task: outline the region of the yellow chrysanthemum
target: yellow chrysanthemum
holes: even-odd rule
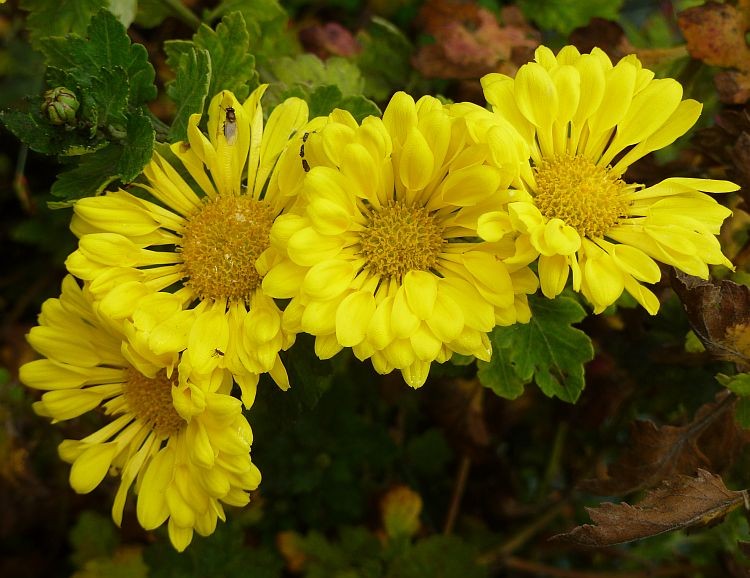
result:
[[[266,87],[262,85],[241,105],[228,90],[217,94],[208,107],[208,139],[199,129],[200,114],[190,117],[187,142],[172,144],[171,151],[180,159],[189,177],[184,177],[158,153],[143,172],[151,185],[141,185],[162,204],[155,204],[122,190],[77,202],[71,228],[80,238],[78,249],[67,259],[68,270],[87,282],[103,315],[125,321],[156,356],[176,362],[178,353],[195,372],[206,374],[218,367],[229,369],[242,388],[243,400],[248,407],[253,401],[259,373],[268,372],[282,389],[288,387],[288,378],[278,353],[292,345],[295,335],[281,328],[281,310],[262,290],[259,269],[267,269],[275,260],[268,236],[273,222],[294,200],[280,193],[277,184],[280,165],[291,136],[307,122],[307,104],[294,97],[275,107],[264,130],[260,99]],[[300,162],[296,150],[290,154]]]
[[[582,54],[569,45],[555,55],[546,47],[538,48],[535,61],[520,68],[514,79],[495,73],[481,79],[486,99],[493,107],[495,119],[509,122],[530,146],[530,165],[520,172],[529,197],[509,204],[510,223],[504,216],[486,214],[480,219],[479,234],[490,241],[506,233],[509,227],[522,232],[517,241],[519,253],[539,255],[538,272],[543,293],[551,299],[562,291],[572,270],[572,288],[583,293],[599,313],[627,291],[653,315],[660,308],[657,297],[640,283],[655,283],[661,276],[658,261],[706,279],[709,263],[731,266],[715,237],[724,219],[732,212],[701,191],[719,193],[737,190],[738,186],[727,181],[690,178],[669,178],[650,187],[626,182],[622,177],[628,166],[652,151],[666,147],[687,131],[698,119],[702,106],[692,99],[682,100],[682,86],[674,79],[654,79],[654,73],[644,68],[633,54],[613,65],[605,53],[596,48],[589,54]]]
[[[262,281],[265,292],[277,298],[292,298],[284,312],[284,324],[290,332],[304,331],[316,336],[316,354],[326,359],[348,346],[360,360],[369,359],[380,374],[399,368],[409,386],[423,385],[432,361],[446,362],[454,352],[488,360],[492,352],[487,333],[496,325],[528,321],[530,313],[525,295],[536,290],[538,280],[525,264],[508,265],[501,260],[514,254],[513,238],[484,242],[476,236],[477,218],[486,211],[500,211],[515,194],[508,186],[517,175],[518,159],[507,172],[488,163],[496,151],[485,144],[470,144],[465,121],[454,117],[436,98],[424,97],[417,103],[405,93],[396,94],[380,118],[368,117],[359,126],[349,113],[335,110],[329,119],[301,138],[297,171],[307,171],[294,214],[280,216],[271,230],[272,243],[288,256],[269,270]],[[300,180],[289,176],[293,186]]]
[[[252,432],[242,413],[241,402],[230,395],[232,380],[227,370],[217,369],[200,381],[188,380],[146,360],[122,335],[119,326],[97,315],[90,295],[80,289],[73,277],[64,279],[61,298],[46,300],[37,325],[28,335],[29,343],[46,358],[24,364],[20,370],[20,378],[27,386],[46,391],[34,409],[55,422],[71,419],[98,408],[113,419],[97,431],[81,440],[64,440],[59,448],[60,458],[72,464],[69,483],[78,493],[88,493],[100,484],[108,472],[122,476],[112,509],[113,519],[120,525],[128,490],[135,481],[137,496],[137,518],[145,529],[155,529],[168,520],[168,532],[175,549],[184,550],[190,542],[194,531],[204,536],[213,533],[218,518],[225,519],[222,504],[241,506],[249,501],[248,491],[257,489],[261,475],[250,459]]]

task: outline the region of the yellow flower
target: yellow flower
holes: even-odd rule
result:
[[[644,68],[633,54],[613,65],[599,48],[583,55],[570,45],[555,55],[546,47],[537,48],[535,62],[522,66],[514,79],[494,73],[481,79],[486,99],[493,107],[495,119],[510,123],[530,146],[530,166],[520,171],[529,198],[508,204],[511,226],[522,233],[517,242],[519,252],[539,254],[538,271],[543,294],[552,299],[565,287],[571,270],[573,290],[582,292],[598,312],[615,302],[625,289],[653,315],[659,310],[658,298],[641,283],[656,283],[661,277],[658,261],[705,279],[708,275],[708,264],[722,264],[732,268],[715,237],[724,219],[732,213],[703,192],[721,193],[737,190],[738,186],[727,181],[692,178],[669,178],[649,187],[625,181],[621,176],[632,163],[649,153],[665,147],[687,132],[700,116],[701,105],[692,99],[682,100],[682,86],[674,79],[654,79],[654,73]],[[479,234],[490,241],[506,233],[507,222],[488,213],[480,219]]]
[[[112,418],[98,431],[80,440],[64,440],[59,447],[60,458],[72,464],[69,483],[77,493],[88,493],[98,486],[108,472],[122,476],[114,501],[112,515],[117,524],[121,523],[126,496],[134,481],[137,493],[137,518],[145,529],[154,529],[168,520],[168,532],[175,549],[184,550],[191,541],[194,530],[203,536],[213,533],[218,518],[225,519],[222,503],[239,507],[249,502],[248,491],[258,488],[261,475],[250,459],[252,432],[242,413],[241,402],[229,395],[233,381],[227,371],[219,369],[200,382],[187,380],[147,361],[122,335],[118,326],[96,315],[90,295],[80,289],[73,277],[69,276],[64,280],[60,298],[46,300],[38,324],[28,335],[29,343],[46,358],[24,364],[20,370],[20,378],[27,386],[46,391],[34,409],[55,422],[71,419],[100,407]]]
[[[277,353],[291,346],[295,336],[281,328],[281,312],[273,300],[262,291],[259,267],[266,269],[276,259],[268,237],[273,220],[289,206],[293,199],[278,192],[279,165],[292,135],[307,122],[307,104],[294,97],[275,107],[264,130],[260,99],[266,87],[262,85],[241,105],[228,90],[217,94],[208,107],[208,139],[199,129],[200,114],[190,117],[187,142],[176,143],[170,148],[183,164],[181,173],[157,153],[144,171],[150,185],[141,185],[161,203],[147,201],[121,190],[98,197],[82,199],[76,205],[71,229],[80,237],[79,246],[66,262],[69,271],[87,282],[103,315],[124,321],[155,355],[173,365],[182,351],[182,360],[198,373],[209,373],[216,367],[229,369],[241,387],[245,406],[252,405],[259,373],[268,372],[281,388],[289,387],[287,373]],[[299,164],[298,150],[289,155]]]
[[[294,213],[279,217],[271,230],[272,243],[288,257],[268,270],[262,288],[273,297],[292,299],[284,311],[284,325],[291,332],[303,331],[316,336],[316,354],[326,359],[348,346],[360,360],[370,359],[377,371],[384,374],[399,368],[409,386],[418,387],[425,382],[432,361],[446,362],[454,352],[488,360],[492,350],[487,334],[496,325],[528,321],[530,314],[525,294],[536,291],[537,279],[525,264],[506,265],[501,259],[515,254],[512,237],[484,243],[476,234],[477,219],[483,212],[501,210],[514,193],[507,188],[516,175],[488,163],[492,152],[487,145],[469,143],[466,122],[452,115],[436,98],[424,97],[417,103],[405,93],[397,93],[380,118],[368,117],[359,126],[348,112],[337,111],[301,138],[299,171],[307,171]]]

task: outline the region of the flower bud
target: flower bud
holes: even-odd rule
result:
[[[79,107],[79,103],[74,93],[65,87],[58,87],[44,92],[44,101],[41,107],[42,111],[47,117],[51,123],[55,125],[72,124],[75,122],[76,113]]]

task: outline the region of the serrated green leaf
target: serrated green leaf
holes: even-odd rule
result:
[[[287,25],[288,19],[286,12],[277,0],[254,0],[250,3],[246,0],[224,0],[210,13],[210,20],[218,19],[234,11],[240,12],[244,18],[250,38],[250,45],[257,62],[265,62],[269,59],[298,52],[295,38]]]
[[[177,62],[169,62],[173,57],[168,58],[168,63],[175,70],[176,76],[174,81],[167,86],[167,93],[176,104],[177,110],[170,130],[169,137],[172,142],[186,139],[189,116],[196,113],[202,113],[209,90],[211,74],[211,60],[207,50],[192,46],[192,43],[187,43],[187,51],[177,56],[176,52],[172,53],[177,57]],[[169,56],[170,51],[165,44],[166,51]]]
[[[129,89],[127,77],[123,68],[116,65],[113,70],[101,68],[97,76],[92,78],[91,87],[86,96],[91,99],[98,116],[97,124],[104,126],[112,124],[123,124],[126,119],[126,111],[128,103]]]
[[[369,27],[357,33],[357,38],[362,50],[356,58],[356,64],[363,74],[365,82],[364,93],[378,101],[384,101],[397,89],[405,86],[409,77],[413,74],[413,69],[410,63],[410,59],[413,47],[401,30],[386,20],[374,17]]]
[[[234,12],[224,17],[217,27],[215,31],[203,24],[193,38],[195,46],[206,50],[210,56],[211,72],[211,80],[207,97],[209,102],[214,95],[222,90],[231,90],[240,101],[244,100],[252,89],[258,85],[258,77],[255,68],[255,58],[250,52],[250,40],[245,21],[241,13]]]
[[[530,380],[521,378],[518,374],[511,359],[511,350],[503,347],[494,346],[492,359],[488,362],[478,361],[478,377],[481,384],[490,389],[498,396],[508,399],[515,399],[523,394],[525,385]]]
[[[582,331],[571,326],[585,317],[586,313],[577,301],[568,297],[560,296],[553,300],[539,297],[529,297],[532,316],[529,323],[495,328],[492,338],[495,347],[509,350],[508,358],[519,378],[526,382],[533,376],[540,389],[548,396],[554,396],[571,403],[577,400],[584,386],[584,363],[592,359],[594,353],[590,338]]]
[[[115,16],[103,9],[92,18],[87,31],[88,39],[75,35],[45,38],[40,41],[40,48],[47,58],[48,65],[64,70],[73,72],[83,86],[90,86],[93,78],[100,74],[101,68],[114,73],[119,66],[126,71],[130,93],[129,104],[137,107],[156,97],[156,88],[154,84],[155,72],[148,60],[148,54],[144,46],[131,43],[125,29]]]
[[[138,176],[152,157],[154,142],[155,132],[148,118],[140,113],[134,113],[129,116],[126,127],[127,135],[122,144],[122,153],[118,163],[118,172],[121,180],[127,184]]]
[[[36,103],[32,103],[30,112],[14,110],[0,112],[0,122],[21,141],[25,143],[34,151],[49,155],[65,154],[71,149],[82,150],[88,152],[97,148],[97,143],[92,142],[86,137],[75,131],[68,130],[64,127],[51,125],[42,115],[37,108]]]
[[[566,36],[576,28],[587,25],[591,19],[597,17],[618,22],[620,9],[624,0],[588,0],[584,2],[550,2],[546,0],[519,0],[518,4],[526,18],[536,23],[539,28],[556,31]]]
[[[38,47],[40,38],[51,36],[61,36],[68,33],[75,33],[82,34],[86,29],[93,15],[99,10],[106,7],[108,0],[22,0],[20,7],[30,12],[26,20],[26,24],[32,45]]]
[[[60,174],[51,189],[51,195],[69,201],[98,194],[109,184],[120,177],[118,166],[123,153],[123,148],[118,144],[112,143],[94,153],[81,157],[80,163],[75,167]]]
[[[270,72],[277,81],[289,88],[295,85],[302,85],[314,90],[316,87],[332,85],[337,87],[343,96],[361,95],[364,87],[364,81],[359,70],[355,64],[341,57],[333,57],[324,62],[314,55],[310,54],[302,54],[295,58],[285,57],[277,59],[272,63]]]

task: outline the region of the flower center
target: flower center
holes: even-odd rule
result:
[[[365,229],[360,235],[361,254],[366,259],[369,270],[382,277],[393,277],[400,280],[409,270],[429,270],[434,267],[445,241],[442,237],[443,228],[439,225],[434,215],[430,214],[424,207],[418,207],[399,201],[391,201],[380,209],[372,212]]]
[[[174,409],[171,392],[174,381],[167,378],[164,370],[160,371],[155,378],[149,378],[130,367],[127,371],[127,379],[123,386],[125,399],[130,410],[137,418],[147,424],[155,433],[165,436],[170,436],[177,433],[187,422]]]
[[[260,285],[261,279],[255,267],[256,260],[270,244],[269,232],[274,219],[272,207],[264,201],[259,201],[247,196],[237,196],[225,195],[206,201],[200,211],[191,217],[183,234],[182,247],[186,284],[202,299],[242,299],[249,301],[255,289]]]
[[[558,218],[575,229],[583,237],[595,238],[604,236],[627,212],[628,201],[623,193],[636,185],[628,185],[616,175],[612,174],[607,168],[597,166],[590,160],[581,156],[561,155],[550,159],[545,159],[536,169],[537,190],[535,199],[540,212],[549,219]]]

